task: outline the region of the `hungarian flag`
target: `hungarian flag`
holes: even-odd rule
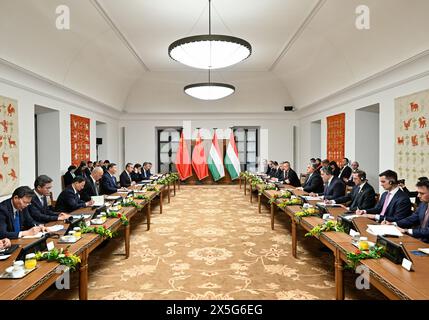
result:
[[[177,169],[180,179],[180,180],[184,180],[192,176],[191,160],[189,154],[186,142],[184,139],[183,133],[182,131],[181,136],[179,143],[179,147],[176,156],[176,162],[175,160],[176,168]]]
[[[222,157],[216,134],[215,130],[211,146],[208,159],[208,166],[213,177],[214,181],[217,181],[225,176],[224,165],[223,167]]]
[[[200,136],[200,135],[199,131],[197,137],[195,146],[192,155],[192,166],[199,180],[201,180],[207,177],[208,175],[208,168],[205,155],[204,146]]]
[[[232,131],[231,129],[230,140],[228,144],[224,161],[225,162],[225,166],[227,169],[230,175],[232,180],[233,180],[238,178],[241,171],[237,148],[235,143],[234,136]]]

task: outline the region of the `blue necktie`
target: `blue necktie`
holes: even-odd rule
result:
[[[16,232],[20,232],[21,227],[20,222],[20,213],[21,212],[17,211],[14,218],[14,231]]]

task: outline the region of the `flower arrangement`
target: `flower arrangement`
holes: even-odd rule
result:
[[[122,224],[122,225],[126,226],[130,223],[129,222],[126,216],[116,211],[110,211],[106,212],[106,216],[109,217],[115,218],[119,218]]]
[[[345,232],[344,228],[341,224],[336,221],[329,220],[324,223],[315,227],[305,234],[306,238],[308,236],[320,236],[322,232],[328,232],[332,231],[339,232]]]
[[[301,199],[299,198],[292,198],[294,199],[287,200],[280,203],[277,206],[281,208],[285,208],[286,206],[297,205],[302,205],[303,203]]]
[[[152,185],[147,187],[147,191],[153,191],[158,192],[159,190],[159,189],[156,185]]]
[[[133,200],[128,202],[127,202],[122,205],[125,207],[134,207],[138,209],[136,210],[140,210],[144,207],[138,204],[134,201]]]
[[[254,176],[252,176],[250,177],[251,181],[251,187],[254,188],[257,186],[255,185],[262,184],[264,183],[262,179],[258,177]]]
[[[106,225],[95,227],[89,227],[84,223],[82,223],[80,227],[81,227],[81,230],[82,234],[87,233],[94,233],[98,234],[104,238],[107,239],[114,237],[112,231],[105,226]]]
[[[40,261],[44,260],[49,261],[55,261],[61,264],[62,265],[69,267],[71,271],[77,270],[76,269],[77,264],[81,262],[81,260],[79,256],[72,254],[68,251],[68,246],[64,251],[63,248],[59,249],[55,248],[48,252],[36,252],[35,257],[36,255],[36,260]]]
[[[144,200],[148,201],[150,198],[149,196],[142,194],[140,194],[138,195],[133,198],[140,200]]]
[[[320,214],[320,211],[318,209],[314,208],[307,208],[295,213],[295,217],[301,218],[311,216],[316,216]]]
[[[287,191],[283,193],[278,193],[273,195],[273,197],[269,200],[269,204],[275,203],[277,200],[278,199],[290,199],[292,195],[291,192]]]
[[[378,259],[382,257],[384,252],[384,248],[382,247],[374,246],[367,251],[363,251],[358,249],[357,248],[355,252],[351,252],[347,253],[347,258],[348,262],[346,268],[351,269],[355,269],[357,265],[361,260],[370,259]]]

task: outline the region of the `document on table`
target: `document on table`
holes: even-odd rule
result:
[[[64,229],[64,225],[55,225],[53,226],[47,227],[47,230],[50,232],[56,232]]]
[[[376,236],[379,235],[386,235],[402,237],[402,234],[398,229],[396,226],[390,225],[368,225],[367,232],[371,234]]]
[[[318,200],[323,200],[323,196],[317,197],[307,196],[303,196],[305,200],[309,201]]]
[[[91,200],[95,201],[94,202],[93,206],[103,206],[104,204],[104,196],[102,195],[100,196],[91,196]]]
[[[325,207],[341,207],[341,205],[339,204],[330,204],[330,203],[328,204],[324,202],[317,202],[317,205]]]
[[[429,255],[429,248],[418,248],[418,250],[424,253]]]
[[[28,236],[24,236],[21,238],[26,239],[33,239],[40,238],[46,233],[40,232],[35,235]]]
[[[342,217],[347,220],[350,221],[355,218],[358,217],[359,217],[359,215],[351,214],[349,215],[343,215]]]

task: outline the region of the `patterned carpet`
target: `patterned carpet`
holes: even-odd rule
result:
[[[121,235],[116,239],[110,240],[90,254],[89,299],[246,299],[335,299],[333,255],[323,249],[319,241],[304,237],[304,231],[299,231],[298,259],[294,259],[291,254],[290,220],[278,213],[274,232],[270,227],[269,209],[264,207],[262,214],[258,213],[256,200],[252,205],[238,186],[183,186],[169,204],[165,204],[163,214],[159,214],[158,208],[154,207],[151,231],[147,232],[143,215],[133,219],[131,237],[131,257],[126,261],[123,255],[124,247]],[[346,271],[346,299],[385,299],[376,289],[358,290],[354,288],[355,275]],[[52,286],[39,299],[78,299],[78,273],[74,272],[71,281],[71,290],[57,290]]]

